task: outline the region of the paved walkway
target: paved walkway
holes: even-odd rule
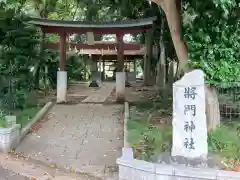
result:
[[[4,169],[1,167],[0,170],[0,180],[26,180],[26,179],[25,177],[12,172]]]
[[[87,97],[87,98],[82,101],[83,102],[94,102],[92,103],[96,102],[101,103],[105,102],[107,98],[111,93],[113,90],[115,86],[115,83],[108,83],[106,84],[102,84],[102,85],[98,92],[92,95]]]
[[[123,144],[122,135],[122,125],[119,123],[123,113],[123,105],[114,105],[92,104],[65,105],[55,105],[48,115],[49,118],[42,119],[41,128],[36,132],[30,134],[22,141],[17,149],[17,152],[22,152],[33,159],[52,165],[72,171],[76,171],[86,173],[88,173],[100,178],[114,176],[116,180],[117,173],[116,158],[120,157],[121,153],[121,148]],[[113,89],[115,85],[110,84],[104,85],[94,93],[88,97],[88,103],[90,99],[93,102],[99,101],[102,102],[110,93]]]

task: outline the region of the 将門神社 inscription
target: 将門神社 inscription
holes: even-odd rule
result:
[[[195,70],[186,74],[182,79],[178,81],[173,84],[173,137],[172,156],[182,156],[188,158],[206,158],[208,150],[207,145],[207,130],[205,108],[205,102],[204,79],[204,73],[200,70]]]

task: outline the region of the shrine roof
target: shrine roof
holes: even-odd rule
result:
[[[143,26],[152,25],[153,23],[156,19],[156,17],[149,17],[151,18],[146,18],[130,20],[127,20],[107,22],[102,23],[85,21],[75,21],[57,20],[53,20],[38,18],[31,18],[31,19],[29,22],[29,23],[41,26],[61,27],[65,27],[84,28],[115,28],[134,27],[138,27]]]
[[[54,20],[45,19],[39,18],[31,18],[29,22],[30,23],[41,27],[44,32],[49,33],[57,33],[62,32],[75,33],[96,32],[94,33],[106,34],[127,33],[135,33],[151,28],[153,24],[156,19],[156,17],[151,17],[149,18],[138,19],[132,20],[125,20],[112,22],[98,23],[96,22],[78,21]]]

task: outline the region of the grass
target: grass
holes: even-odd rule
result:
[[[240,136],[240,120],[239,118],[237,122],[236,120],[238,119],[235,120],[231,122],[223,122],[221,126],[219,128],[212,132],[209,132],[208,137],[208,139],[209,151],[220,155],[222,157],[229,159],[236,159],[240,160],[240,144],[239,140]]]
[[[21,128],[25,127],[32,119],[33,118],[34,118],[37,113],[42,107],[40,106],[30,106],[32,107],[27,107],[23,109],[8,110],[7,112],[9,113],[4,114],[4,120],[1,116],[0,119],[0,127],[5,128],[7,127],[7,123],[5,117],[6,114],[10,114],[16,116],[16,123],[21,125]]]
[[[136,157],[142,159],[146,160],[150,158],[154,154],[162,152],[169,151],[171,147],[172,131],[171,125],[166,121],[160,126],[158,126],[159,122],[155,123],[149,120],[149,113],[155,116],[164,118],[169,116],[171,110],[171,106],[172,98],[165,98],[160,100],[155,100],[154,103],[146,101],[147,102],[137,102],[134,112],[131,112],[131,117],[128,122],[127,126],[128,134],[128,140],[134,149],[136,153],[135,152]]]
[[[169,108],[170,99],[151,103],[153,102],[146,102],[145,104],[142,102],[136,106],[132,113],[127,125],[128,133],[128,140],[131,145],[135,151],[135,157],[141,159],[150,160],[152,155],[157,154],[163,152],[169,152],[171,149],[172,135],[172,131],[171,118],[169,123],[165,124],[156,124],[152,122],[148,119],[149,114],[156,114],[163,119],[168,113],[169,115],[170,108],[166,109],[167,105]],[[208,133],[208,144],[209,152],[213,153],[218,155],[224,159],[229,159],[240,160],[240,140],[239,142],[240,134],[240,119],[231,119],[231,121],[223,120],[221,126],[214,131]]]
[[[127,126],[128,132],[128,142],[132,145],[133,149],[139,153],[137,158],[143,159],[146,160],[152,157],[150,156],[161,152],[169,151],[171,147],[171,143],[172,131],[171,126],[159,127],[154,126],[150,124],[145,120],[141,119],[129,119]]]
[[[17,120],[17,124],[20,124],[22,128],[26,126],[32,119],[33,118],[34,118],[37,113],[41,108],[42,107],[29,107],[27,108],[26,108],[22,110],[17,110],[13,113],[16,115]]]

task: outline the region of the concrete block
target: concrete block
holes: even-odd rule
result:
[[[221,170],[217,170],[217,180],[240,180],[240,174],[239,172],[227,171]]]
[[[126,72],[126,80],[131,83],[136,83],[136,73],[134,72]]]
[[[125,72],[116,72],[116,101],[120,103],[124,103],[125,101],[125,81],[126,75],[125,77]]]
[[[120,165],[119,168],[119,179],[122,180],[155,180],[155,173],[153,172],[145,171],[136,169],[136,168],[124,166]]]
[[[196,178],[182,177],[176,177],[175,175],[174,179],[170,179],[173,180],[205,180],[201,178]]]
[[[133,172],[133,179],[131,180],[155,180],[155,173],[153,172],[139,170],[135,169]]]
[[[157,164],[155,165],[156,171],[156,180],[173,180],[174,176],[173,178],[174,172],[174,167],[170,165],[161,164]]]
[[[65,71],[58,71],[57,74],[57,103],[59,103],[66,102],[67,92],[67,72]]]
[[[174,171],[174,175],[177,177],[186,177],[192,179],[203,179],[212,180],[216,180],[217,176],[217,173],[215,169],[205,168],[194,168],[182,166],[175,166]]]
[[[6,120],[8,124],[8,127],[11,127],[16,124],[16,116],[5,116]]]
[[[119,180],[132,180],[133,178],[132,168],[130,167],[125,166],[121,165],[119,165]]]
[[[117,164],[124,166],[130,167],[135,169],[138,170],[146,171],[148,172],[155,173],[155,164],[153,163],[148,162],[140,160],[132,159],[127,159],[122,157],[118,159],[117,160]]]
[[[173,176],[174,174],[174,167],[171,165],[169,165],[165,164],[167,165],[163,164],[157,164],[155,165],[156,171],[157,176],[158,174],[161,175],[166,175]]]
[[[133,150],[134,149],[125,147],[123,148],[122,149],[122,158],[130,160],[130,159],[134,159],[134,155]]]
[[[11,127],[7,128],[0,128],[0,151],[4,152],[8,152],[10,148],[16,148],[16,147],[20,141],[20,125],[18,124],[16,124]]]

